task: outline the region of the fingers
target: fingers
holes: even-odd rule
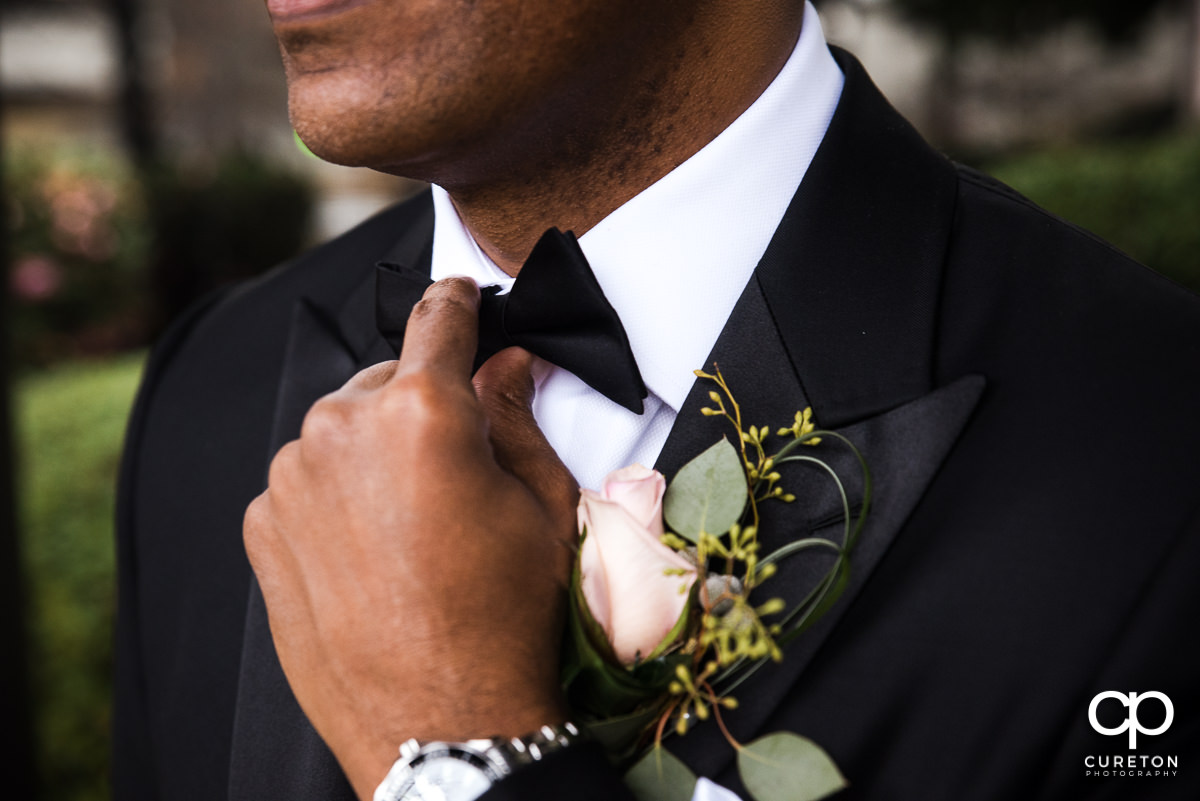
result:
[[[477,347],[478,331],[479,288],[469,279],[456,277],[441,280],[430,286],[410,314],[395,376],[424,372],[446,380],[465,381],[469,379]]]
[[[476,393],[490,423],[490,437],[497,462],[529,487],[548,506],[572,513],[578,500],[578,485],[549,443],[538,426],[531,409],[534,387],[530,371],[533,357],[524,349],[509,348],[496,354],[483,365],[474,377]]]
[[[358,372],[338,391],[342,393],[350,393],[369,392],[380,388],[388,383],[397,370],[398,362],[394,360],[377,363]]]

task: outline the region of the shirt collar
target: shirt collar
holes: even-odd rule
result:
[[[815,9],[806,2],[802,31],[790,57],[771,84],[730,126],[681,165],[610,214],[578,240],[604,292],[621,319],[647,388],[678,412],[692,385],[694,369],[701,368],[795,193],[828,127],[843,88],[843,75],[827,48]],[[506,292],[514,282],[486,256],[466,230],[445,190],[434,186],[435,222],[431,274],[434,281],[452,275],[468,275],[481,285],[499,284]]]

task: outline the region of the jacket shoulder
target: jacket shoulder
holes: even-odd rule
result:
[[[1166,276],[1142,264],[1098,235],[1067,220],[1042,207],[1015,189],[990,175],[968,166],[955,163],[959,186],[958,212],[962,221],[967,223],[984,216],[1021,237],[1030,236],[1040,246],[1049,248],[1046,256],[1065,256],[1064,265],[1078,264],[1080,260],[1069,256],[1077,252],[1089,265],[1112,263],[1117,270],[1128,271],[1130,280],[1145,281],[1158,287],[1157,291],[1176,296],[1183,308],[1191,307],[1194,314],[1200,314],[1200,296]],[[970,226],[960,228],[960,233],[971,232]]]
[[[1200,423],[1193,412],[1200,393],[1200,296],[1144,266],[1094,234],[1062,220],[996,180],[969,169],[959,168],[959,189],[939,304],[939,371],[945,376],[974,372],[988,376],[990,407],[1007,415],[1008,426],[1066,463],[1108,463],[1108,473],[1128,475],[1179,513],[1191,505],[1192,492],[1184,490],[1200,478],[1194,454],[1200,447]]]

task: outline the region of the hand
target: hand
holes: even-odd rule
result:
[[[477,335],[478,289],[467,279],[447,279],[431,286],[410,317],[400,360],[368,368],[314,406],[304,421],[301,437],[282,448],[271,464],[268,489],[246,510],[245,546],[265,599],[274,643],[289,684],[310,721],[336,755],[360,798],[369,799],[407,738],[461,740],[490,735],[517,736],[567,718],[558,682],[559,647],[565,612],[565,593],[576,539],[574,517],[579,489],[532,420],[530,354],[514,348],[497,354],[470,380]]]

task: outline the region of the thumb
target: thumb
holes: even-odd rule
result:
[[[557,513],[565,512],[573,519],[578,499],[578,485],[538,426],[531,409],[534,387],[531,371],[533,358],[528,351],[516,347],[503,350],[493,356],[478,370],[473,379],[476,393],[490,424],[490,437],[497,463],[529,487],[546,506]]]

